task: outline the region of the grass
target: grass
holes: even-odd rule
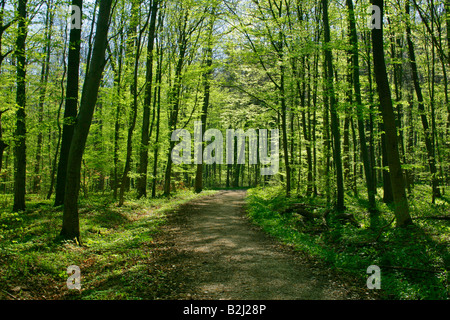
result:
[[[325,213],[326,206],[322,198],[285,198],[283,190],[277,187],[250,189],[247,196],[248,214],[252,221],[264,230],[297,250],[319,259],[331,268],[356,276],[360,280],[357,284],[365,287],[368,276],[366,272],[369,265],[378,265],[381,269],[381,290],[377,290],[377,295],[383,299],[408,300],[428,299],[439,300],[449,298],[448,280],[450,267],[450,255],[448,250],[450,239],[450,224],[448,220],[422,219],[426,217],[447,215],[450,210],[450,202],[448,198],[438,199],[435,205],[431,205],[430,189],[424,186],[416,186],[415,195],[410,198],[411,213],[415,225],[408,228],[396,228],[394,224],[382,229],[394,218],[392,209],[379,201],[380,216],[373,218],[366,212],[366,200],[347,195],[346,200],[347,212],[353,214],[360,227],[334,219],[333,211],[328,215],[327,224],[322,218],[309,220],[295,213],[282,213],[293,203],[306,203],[313,206],[320,217]]]
[[[164,270],[157,267],[158,249],[152,240],[167,220],[167,213],[181,204],[198,197],[213,194],[212,190],[198,194],[188,191],[180,191],[171,198],[133,200],[129,198],[120,209],[109,195],[90,195],[89,198],[80,200],[81,247],[69,241],[63,243],[56,241],[62,223],[62,209],[53,207],[51,202],[37,198],[28,200],[27,211],[20,213],[12,213],[8,207],[2,209],[0,216],[0,299],[158,299],[167,294],[171,284],[166,281]],[[71,265],[78,265],[81,270],[81,290],[68,290],[66,283],[68,277],[67,268]]]

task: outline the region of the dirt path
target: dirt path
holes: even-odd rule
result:
[[[160,249],[158,262],[164,271],[166,281],[171,283],[166,299],[198,299],[275,300],[314,299],[320,300],[341,299],[361,299],[364,291],[342,284],[346,282],[325,270],[320,265],[301,256],[285,246],[281,245],[250,223],[246,217],[243,207],[244,203],[245,191],[224,191],[213,196],[200,199],[182,206],[177,212],[170,216],[169,222],[161,236],[157,239]]]

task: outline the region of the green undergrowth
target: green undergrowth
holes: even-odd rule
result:
[[[431,190],[423,186],[416,186],[409,202],[414,225],[406,228],[396,228],[394,223],[389,225],[394,216],[391,208],[378,201],[379,216],[372,216],[366,211],[367,204],[364,199],[346,195],[346,211],[355,217],[357,226],[346,220],[336,219],[337,214],[332,211],[325,215],[328,209],[324,200],[319,197],[302,198],[294,196],[287,199],[282,189],[275,187],[250,189],[247,194],[247,211],[251,220],[269,234],[309,256],[317,258],[329,267],[351,275],[360,281],[353,285],[361,287],[370,296],[375,296],[382,299],[409,300],[427,299],[440,300],[449,298],[448,281],[450,266],[450,255],[448,250],[450,241],[450,220],[429,219],[429,217],[448,216],[450,209],[450,199],[445,196],[431,205]],[[369,276],[366,269],[372,265],[378,265],[381,270],[381,290],[368,290],[366,282]],[[318,217],[310,219],[286,209],[300,203],[306,204],[309,212],[313,213]]]
[[[153,240],[155,235],[167,220],[167,213],[181,204],[196,198],[213,194],[213,190],[198,194],[188,191],[180,191],[170,198],[146,199],[137,200],[129,199],[119,208],[109,195],[92,194],[88,197],[80,200],[80,214],[81,246],[69,241],[62,242],[57,240],[62,221],[62,207],[52,207],[52,202],[36,198],[28,199],[26,212],[12,213],[9,207],[3,207],[0,216],[0,299],[157,299],[167,291],[164,271],[155,266],[155,247]],[[68,290],[66,282],[68,277],[67,268],[72,265],[80,266],[82,290]]]

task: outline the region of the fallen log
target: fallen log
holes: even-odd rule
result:
[[[321,216],[312,212],[307,209],[308,205],[300,203],[295,203],[293,204],[292,204],[287,208],[280,212],[281,214],[292,213],[298,214],[304,217],[309,220],[320,218]]]

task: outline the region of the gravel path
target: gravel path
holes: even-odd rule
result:
[[[166,273],[166,279],[172,283],[166,298],[170,299],[253,300],[309,300],[360,299],[368,294],[362,287],[365,283],[348,285],[349,281],[336,274],[332,274],[319,263],[305,257],[282,245],[256,227],[246,218],[244,208],[245,191],[221,191],[214,196],[202,198],[181,206],[178,211],[169,216],[169,223],[156,241],[160,249],[158,262]]]

